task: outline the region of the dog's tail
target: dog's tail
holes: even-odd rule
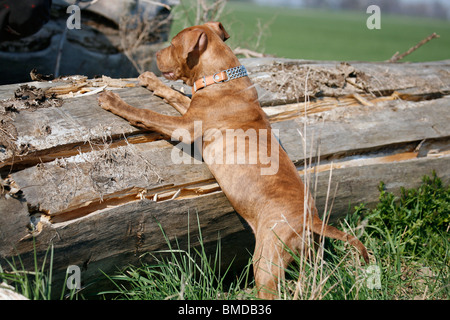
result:
[[[355,237],[337,229],[337,228],[327,225],[323,223],[319,220],[317,223],[313,223],[313,232],[320,235],[334,239],[345,241],[352,245],[357,249],[364,259],[366,264],[370,263],[369,262],[369,258],[367,250],[363,244]]]

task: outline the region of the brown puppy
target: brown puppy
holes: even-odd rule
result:
[[[243,68],[222,72],[240,66],[240,62],[224,41],[229,37],[220,22],[211,22],[203,25],[187,28],[174,37],[170,46],[157,53],[158,67],[166,78],[174,80],[179,79],[194,87],[192,100],[167,87],[152,74],[147,72],[140,76],[141,83],[165,99],[181,113],[182,117],[168,116],[129,106],[115,94],[105,91],[98,97],[101,107],[127,119],[131,124],[172,136],[175,131],[185,133],[182,139],[184,143],[201,142],[202,156],[225,194],[237,212],[248,222],[255,234],[256,242],[253,260],[255,281],[259,297],[269,299],[276,298],[278,280],[283,278],[285,268],[293,259],[284,246],[288,247],[296,253],[307,248],[303,235],[308,231],[332,238],[347,241],[356,247],[368,263],[368,254],[362,243],[354,237],[322,223],[311,197],[305,202],[305,187],[295,167],[274,136],[269,122],[258,101],[257,93]]]

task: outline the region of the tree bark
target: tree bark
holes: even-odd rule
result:
[[[136,78],[106,83],[84,79],[86,83],[57,103],[52,103],[13,97],[19,85],[0,86],[0,112],[0,170],[2,181],[0,204],[0,263],[4,269],[14,256],[20,255],[25,268],[34,269],[33,249],[41,258],[52,244],[54,249],[53,274],[56,282],[63,282],[68,265],[78,265],[82,270],[82,280],[85,285],[103,276],[99,270],[110,273],[124,266],[151,258],[143,253],[167,249],[167,241],[174,243],[176,238],[181,249],[198,245],[199,226],[205,247],[213,253],[220,237],[224,264],[234,261],[236,267],[247,264],[253,249],[253,236],[249,227],[234,211],[204,163],[173,164],[171,156],[178,144],[156,133],[142,131],[99,107],[95,95],[78,95],[106,85],[131,105],[170,115],[178,115],[176,111],[146,89],[137,86]],[[332,204],[331,221],[344,217],[354,206],[364,202],[370,207],[377,203],[379,182],[383,181],[389,191],[399,192],[400,187],[413,188],[419,185],[423,176],[435,172],[447,184],[450,180],[450,60],[425,63],[349,63],[304,61],[264,58],[242,60],[258,90],[261,103],[274,128],[278,130],[280,142],[314,195],[320,214]],[[62,83],[34,82],[28,84],[52,93]],[[177,82],[168,82],[175,88],[189,93],[189,88]],[[47,101],[56,101],[48,94]]]

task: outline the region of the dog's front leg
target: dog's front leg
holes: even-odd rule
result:
[[[191,141],[182,141],[188,144],[194,142],[194,123],[186,114],[180,117],[178,116],[169,116],[160,114],[149,110],[132,107],[124,101],[116,94],[110,91],[104,91],[99,95],[98,100],[99,104],[102,108],[111,112],[129,121],[133,125],[149,130],[158,132],[170,137],[171,137],[174,131],[178,129],[184,129],[189,132]]]
[[[179,112],[184,115],[189,107],[191,100],[190,98],[177,91],[170,88],[161,81],[154,73],[147,71],[140,75],[138,78],[140,82],[140,85],[144,86],[151,91],[153,91],[154,95],[158,96],[162,98]]]

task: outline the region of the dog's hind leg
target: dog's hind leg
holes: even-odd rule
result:
[[[275,299],[279,297],[279,289],[281,284],[282,286],[285,278],[285,271],[287,267],[292,260],[292,257],[285,248],[285,246],[272,231],[268,231],[265,235],[257,234],[253,259],[253,265],[255,282],[258,293],[258,298],[263,299]]]

